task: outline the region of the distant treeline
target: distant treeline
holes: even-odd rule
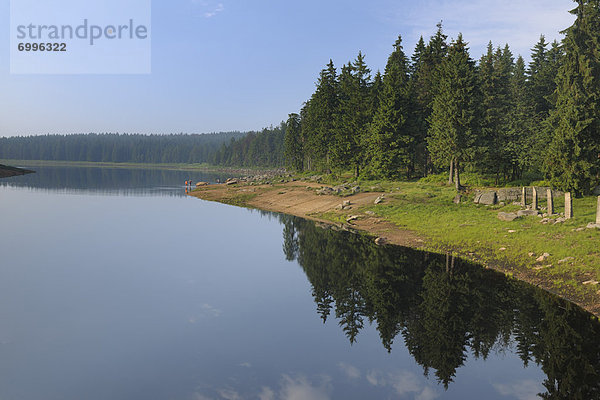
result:
[[[377,72],[373,77],[361,52],[355,60],[337,69],[332,61],[320,72],[315,91],[298,114],[290,114],[285,142],[285,160],[288,168],[319,171],[354,170],[357,175],[381,178],[414,178],[449,168],[452,179],[460,190],[460,171],[466,169],[510,180],[517,179],[527,172],[545,175],[557,188],[582,194],[594,187],[600,179],[600,26],[600,7],[597,0],[579,0],[572,13],[577,17],[573,25],[565,30],[565,40],[548,45],[543,36],[532,50],[531,60],[527,66],[521,56],[515,59],[508,45],[495,48],[491,41],[486,52],[477,63],[470,57],[467,45],[461,34],[449,44],[441,25],[427,44],[421,36],[410,59],[404,53],[401,36],[395,43],[383,74]]]
[[[225,132],[209,134],[142,135],[138,134],[100,134],[50,135],[0,138],[0,159],[68,161],[144,163],[208,163],[213,165],[246,167],[250,166],[269,167],[284,167],[283,144],[286,126],[283,122],[277,127],[266,128],[261,131],[239,132]]]
[[[51,135],[0,138],[0,159],[43,160],[66,161],[108,162],[155,163],[214,163],[214,156],[224,143],[234,142],[248,133],[244,132],[223,132],[211,134],[182,134],[160,135],[120,134],[97,134]]]

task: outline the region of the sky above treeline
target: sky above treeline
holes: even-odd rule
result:
[[[529,59],[530,50],[543,33],[549,42],[563,37],[559,32],[572,24],[574,18],[569,12],[576,4],[570,0],[368,0],[304,0],[300,1],[234,0],[154,0],[152,4],[152,65],[150,74],[130,75],[81,74],[77,75],[22,75],[10,73],[9,47],[10,32],[7,28],[0,31],[0,50],[5,56],[0,59],[0,136],[102,132],[135,133],[202,133],[237,130],[258,130],[286,119],[289,113],[298,111],[312,93],[319,72],[331,58],[337,67],[354,59],[360,49],[372,71],[383,70],[398,34],[402,35],[405,51],[409,57],[420,35],[427,41],[433,34],[440,19],[450,40],[461,32],[469,45],[472,58],[479,59],[491,39],[495,46],[509,44],[514,54]],[[10,17],[10,1],[3,0],[0,6],[0,17],[7,22]]]

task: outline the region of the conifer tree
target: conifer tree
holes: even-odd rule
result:
[[[296,171],[303,171],[303,164],[304,156],[302,148],[301,128],[300,123],[300,116],[295,113],[291,113],[286,123],[286,127],[284,139],[284,156],[286,167]]]
[[[505,180],[512,174],[516,166],[516,164],[508,150],[516,144],[512,142],[512,137],[508,133],[510,122],[510,113],[514,106],[511,91],[511,79],[514,73],[515,64],[513,55],[507,43],[502,49],[498,48],[496,52],[496,62],[495,75],[497,83],[497,90],[496,94],[497,100],[496,108],[499,113],[498,119],[497,145],[503,149],[499,153],[497,170],[503,174]]]
[[[422,56],[421,67],[417,75],[421,81],[419,85],[421,89],[417,94],[419,102],[427,108],[428,117],[430,113],[433,105],[433,99],[436,93],[437,87],[438,76],[437,72],[448,53],[448,47],[446,41],[448,36],[443,33],[442,23],[437,23],[437,30],[434,36],[432,36]]]
[[[510,80],[513,68],[513,56],[507,44],[502,50],[499,46],[495,52],[490,41],[486,54],[481,59],[479,70],[479,86],[481,94],[481,132],[479,148],[484,169],[495,174],[497,184],[500,173],[505,174],[513,168],[506,150],[509,145],[507,133],[509,121],[508,116],[511,108],[510,89]]]
[[[563,56],[563,52],[557,41],[552,42],[551,49],[547,50],[547,44],[543,35],[532,50],[531,60],[527,73],[528,101],[532,107],[531,135],[533,136],[529,142],[532,145],[530,154],[532,165],[539,169],[544,163],[544,153],[548,144],[551,140],[551,131],[554,129],[548,125],[549,122],[548,117],[550,112],[556,103],[556,80]]]
[[[425,54],[427,50],[423,37],[421,35],[416,45],[411,57],[410,72],[409,70],[411,76],[415,76],[420,71],[422,66],[424,62]]]
[[[548,112],[553,109],[556,103],[556,98],[555,94],[556,90],[556,78],[564,57],[564,52],[562,46],[555,39],[552,43],[550,48],[547,53],[547,62],[545,74],[549,83],[547,86],[547,94],[545,94],[545,98],[549,106]]]
[[[494,108],[496,84],[494,70],[495,65],[494,49],[491,40],[487,46],[487,51],[481,58],[479,62],[478,75],[478,83],[481,96],[481,105],[480,109],[481,113],[479,116],[481,128],[481,135],[478,139],[477,146],[480,162],[478,166],[481,169],[487,169],[491,164],[493,156],[488,153],[494,150],[493,140],[497,122],[495,119],[498,115]]]
[[[516,179],[524,169],[531,168],[533,164],[534,155],[532,153],[535,148],[535,137],[532,133],[532,128],[533,106],[531,105],[527,91],[527,80],[524,59],[519,55],[515,64],[510,82],[510,90],[511,106],[508,117],[509,121],[507,135],[509,139],[505,149],[513,165],[512,178]]]
[[[413,99],[414,110],[410,114],[411,121],[410,124],[415,130],[415,137],[417,137],[418,147],[423,150],[422,159],[424,176],[431,167],[431,161],[427,144],[427,138],[429,130],[429,119],[431,115],[433,104],[433,100],[437,90],[438,82],[438,70],[448,53],[447,36],[443,33],[442,22],[437,23],[437,31],[430,39],[426,47],[423,50],[423,44],[420,40],[415,49],[415,57],[413,60],[413,71],[411,75],[411,96]]]
[[[549,62],[549,55],[547,49],[548,44],[545,40],[545,36],[541,35],[539,40],[532,50],[531,59],[528,71],[528,84],[530,92],[530,97],[534,106],[535,115],[540,115],[540,120],[545,119],[552,105],[547,98],[554,90],[555,86],[554,79],[556,75],[556,70],[553,75]]]
[[[305,106],[302,113],[302,134],[304,141],[305,150],[308,158],[308,169],[330,169],[331,156],[330,152],[333,144],[334,134],[334,123],[338,106],[338,89],[337,72],[331,59],[326,68],[321,71],[315,92]]]
[[[383,93],[383,78],[381,73],[378,70],[373,79],[371,90],[371,96],[372,102],[371,109],[374,113],[379,107]]]
[[[334,140],[332,148],[335,165],[342,168],[351,168],[351,154],[355,147],[355,141],[352,132],[351,116],[352,110],[352,96],[354,92],[353,69],[353,65],[349,62],[342,66],[339,78],[339,98],[338,96],[339,106],[336,115],[335,123]]]
[[[364,153],[366,139],[369,125],[372,119],[371,80],[370,70],[365,63],[363,55],[360,51],[355,61],[342,67],[339,82],[339,105],[338,116],[335,131],[334,155],[339,166],[343,168],[353,168],[357,177],[365,162]]]
[[[438,89],[433,101],[433,108],[429,121],[430,125],[428,141],[428,148],[435,164],[440,167],[447,165],[454,160],[455,182],[457,190],[461,190],[460,179],[460,167],[462,162],[469,160],[473,153],[476,136],[475,117],[477,96],[475,66],[469,55],[467,46],[461,33],[458,38],[449,46],[447,58],[443,61],[439,70],[439,76]]]
[[[383,80],[383,93],[379,107],[376,111],[370,130],[368,148],[370,172],[374,175],[388,178],[399,177],[401,169],[407,169],[410,163],[410,156],[414,150],[412,145],[414,141],[406,123],[407,118],[409,98],[408,83],[408,62],[402,48],[402,40],[400,35],[394,45],[394,50],[388,59]]]
[[[428,159],[429,159],[426,142],[428,127],[427,119],[430,113],[430,107],[428,103],[427,81],[425,78],[430,66],[425,65],[427,48],[422,36],[421,36],[417,44],[411,57],[411,62],[409,72],[409,111],[407,117],[409,125],[413,135],[414,141],[413,145],[414,151],[411,155],[411,170],[419,170],[424,177],[428,171]]]
[[[564,41],[565,55],[557,77],[556,106],[549,118],[549,125],[552,129],[552,139],[545,161],[545,170],[550,177],[553,185],[563,190],[573,191],[578,196],[590,191],[592,187],[598,183],[598,176],[600,169],[600,26],[600,5],[598,0],[578,0],[576,8],[571,12],[577,16],[574,24],[565,31],[566,35]]]

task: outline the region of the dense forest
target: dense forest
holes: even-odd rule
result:
[[[0,138],[0,159],[71,161],[114,162],[149,163],[214,163],[214,156],[224,143],[229,143],[246,136],[247,132],[222,132],[218,133],[199,135],[136,135],[110,133],[104,134],[56,135],[32,136]]]
[[[297,260],[310,282],[316,310],[325,323],[337,322],[351,343],[359,341],[362,329],[369,323],[377,330],[383,346],[390,352],[401,343],[424,370],[447,388],[468,359],[486,359],[490,354],[514,351],[526,367],[530,362],[539,365],[546,375],[543,385],[546,392],[538,395],[541,399],[597,399],[600,393],[600,346],[596,338],[600,332],[599,322],[576,306],[540,289],[515,280],[506,279],[503,275],[448,255],[438,255],[397,246],[376,246],[369,237],[317,226],[313,222],[283,214],[278,216],[284,225],[283,250],[288,260]]]
[[[401,36],[395,43],[384,72],[373,75],[360,51],[355,60],[342,66],[339,72],[331,60],[319,74],[316,90],[300,111],[289,115],[285,146],[286,167],[300,171],[307,170],[329,171],[352,170],[358,176],[381,178],[414,178],[449,169],[449,177],[460,190],[460,171],[467,170],[496,175],[496,180],[514,180],[527,172],[547,177],[555,187],[582,195],[598,184],[600,168],[600,50],[600,6],[597,0],[578,0],[576,9],[570,11],[577,17],[573,25],[564,31],[563,43],[547,43],[543,35],[532,50],[531,59],[527,66],[521,55],[515,58],[508,45],[496,48],[490,41],[486,53],[476,62],[471,58],[467,44],[461,35],[449,43],[440,23],[436,32],[426,44],[421,36],[409,60],[403,49]]]
[[[212,163],[216,165],[227,166],[254,167],[282,167],[285,165],[283,148],[286,129],[286,124],[282,122],[278,127],[274,127],[266,128],[259,132],[249,132],[246,136],[237,139],[233,139],[228,143],[223,144],[220,149],[216,152],[212,158]]]

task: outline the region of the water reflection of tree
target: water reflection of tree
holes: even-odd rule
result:
[[[188,171],[145,168],[111,168],[41,166],[36,168],[36,174],[17,177],[4,181],[0,185],[7,185],[55,190],[90,190],[99,192],[122,191],[129,191],[133,193],[142,189],[146,190],[150,187],[165,186],[182,186],[185,180],[191,179],[194,181],[214,181],[218,178],[223,180],[224,174],[208,173],[201,171]],[[177,195],[183,195],[183,191],[179,191]]]
[[[319,227],[311,222],[290,216],[281,216],[284,227],[284,250],[288,260],[297,259],[310,281],[318,312],[325,322],[332,311],[352,344],[356,341],[366,319],[375,324],[385,348],[390,352],[395,339],[400,336],[411,354],[427,373],[434,369],[437,380],[447,388],[471,351],[474,357],[486,359],[493,351],[502,351],[512,346],[525,365],[532,361],[540,365],[547,376],[544,385],[547,391],[541,397],[547,399],[600,399],[600,343],[597,339],[600,333],[600,324],[579,308],[531,286],[506,278],[500,274],[449,256],[441,256],[394,246],[375,246],[370,239],[361,235]]]

